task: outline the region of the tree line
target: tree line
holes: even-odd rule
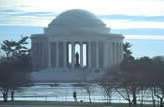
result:
[[[31,85],[32,81],[30,79],[30,74],[28,74],[32,71],[32,67],[30,50],[27,46],[28,42],[27,43],[28,37],[22,37],[21,39],[17,41],[12,41],[6,40],[1,44],[1,48],[0,65],[0,89],[3,99],[4,102],[7,102],[9,96],[11,97],[11,101],[14,101],[14,97],[16,89],[21,91],[22,87],[28,86]]]
[[[138,95],[141,95],[142,99],[141,97],[140,103],[142,107],[143,105],[144,99],[143,99],[146,95],[147,93],[150,94],[153,103],[153,107],[157,106],[156,105],[156,100],[158,99],[160,102],[160,107],[163,107],[164,93],[164,57],[162,56],[158,56],[151,58],[150,58],[146,56],[135,59],[132,55],[132,53],[130,50],[131,45],[129,43],[125,43],[123,49],[124,47],[124,59],[121,64],[117,65],[114,65],[109,69],[107,71],[104,75],[103,77],[98,80],[97,81],[99,85],[103,87],[106,93],[106,96],[110,99],[112,95],[113,90],[119,94],[124,100],[128,101],[129,105],[129,107],[134,106],[136,107],[137,105]],[[111,101],[109,100],[108,100],[109,102]]]

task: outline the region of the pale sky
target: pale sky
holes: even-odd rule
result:
[[[106,25],[112,29],[112,33],[121,33],[125,36],[126,40],[124,41],[129,41],[133,44],[132,50],[136,57],[144,56],[148,55],[149,56],[164,55],[164,16],[164,0],[0,0],[0,41],[7,39],[12,39],[16,40],[22,35],[30,35],[34,33],[43,33],[42,29],[48,25],[54,18],[62,12],[71,9],[82,9],[90,11],[103,21]],[[148,54],[140,51],[140,49],[148,51]],[[139,47],[141,42],[144,47]]]

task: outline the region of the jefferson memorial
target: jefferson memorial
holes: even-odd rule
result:
[[[124,39],[123,35],[110,33],[110,28],[107,27],[104,22],[99,19],[93,14],[87,11],[78,9],[69,10],[64,12],[59,15],[49,24],[47,28],[44,28],[44,34],[34,34],[31,36],[32,44],[32,59],[33,71],[37,72],[33,72],[32,76],[37,80],[41,79],[46,80],[46,79],[53,80],[53,79],[70,80],[73,78],[77,80],[84,74],[87,78],[92,79],[98,75],[104,73],[106,69],[108,69],[113,65],[119,64],[123,59],[123,39]]]

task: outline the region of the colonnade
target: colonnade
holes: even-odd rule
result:
[[[38,67],[42,67],[45,63],[42,62],[45,61],[46,58],[42,58],[46,56],[43,54],[47,53],[47,63],[48,63],[47,66],[49,68],[74,68],[76,67],[75,46],[77,44],[79,44],[80,49],[79,50],[79,65],[78,67],[82,68],[84,67],[97,69],[106,67],[113,64],[118,64],[122,61],[123,57],[123,44],[120,42],[108,42],[98,41],[80,42],[76,42],[58,41],[50,41],[52,42],[48,42],[48,47],[47,52],[45,52],[45,49],[42,49],[46,47],[42,45],[44,44],[38,44],[34,46],[33,47],[33,56],[35,60],[32,62]],[[86,46],[86,50],[84,50],[84,43]],[[71,45],[71,49],[70,50],[69,45]],[[85,66],[84,64],[85,62]]]

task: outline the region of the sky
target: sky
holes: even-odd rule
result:
[[[111,33],[119,33],[124,34],[125,38],[124,42],[129,41],[132,45],[131,49],[134,56],[137,58],[144,56],[150,56],[148,57],[159,56],[164,56],[164,0],[0,0],[0,43],[4,40],[19,40],[21,36],[29,36],[32,34],[43,33],[43,28],[47,26],[56,16],[65,11],[71,9],[82,9],[87,10],[91,12],[97,16],[97,18],[101,19],[107,26],[111,28]]]

